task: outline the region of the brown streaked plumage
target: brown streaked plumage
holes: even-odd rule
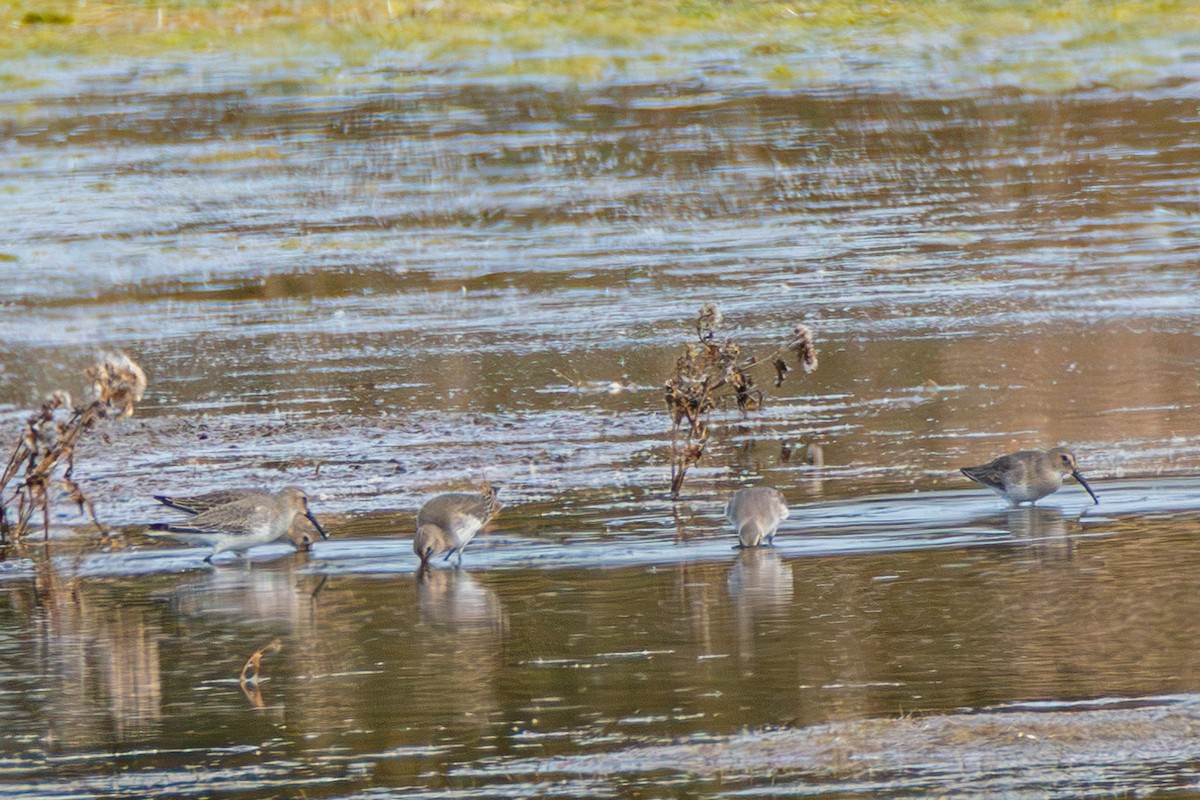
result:
[[[731,496],[726,505],[725,516],[734,527],[738,534],[740,547],[757,547],[764,543],[769,546],[773,545],[773,538],[780,523],[789,517],[789,511],[785,499],[779,490],[768,487],[740,489]]]
[[[156,523],[150,526],[151,530],[191,543],[211,546],[213,550],[204,560],[209,563],[217,553],[227,550],[241,552],[255,546],[274,541],[286,535],[295,517],[300,513],[309,519],[323,539],[329,537],[309,509],[307,495],[298,487],[287,487],[277,492],[250,490],[230,490],[221,494],[216,492],[190,499],[189,507],[200,509],[183,524]],[[223,494],[228,501],[213,505],[214,498]],[[168,498],[186,502],[190,498]]]
[[[259,495],[265,498],[274,494],[274,492],[250,489],[231,489],[227,490],[218,490],[198,495],[188,496],[178,496],[154,495],[153,498],[167,507],[193,515],[202,513],[218,506],[227,504],[254,495]]]
[[[154,495],[153,498],[167,507],[193,515],[201,514],[214,508],[247,498],[256,496],[266,500],[276,494],[268,490],[248,489],[227,489],[189,496]],[[300,549],[308,549],[311,545],[311,537],[306,533],[291,539]],[[319,526],[315,526],[323,538],[328,538]]]
[[[1000,457],[983,465],[960,469],[965,476],[998,493],[1014,506],[1024,502],[1033,503],[1061,488],[1065,476],[1071,476],[1086,490],[1095,503],[1099,503],[1098,497],[1077,469],[1075,456],[1067,448],[1058,447],[1047,450],[1020,451]]]
[[[424,569],[433,555],[445,553],[445,561],[457,553],[457,563],[461,564],[463,550],[474,537],[494,516],[500,507],[496,500],[497,490],[488,484],[478,493],[448,493],[433,497],[422,506],[418,513],[416,523],[417,529],[413,542],[413,548]]]

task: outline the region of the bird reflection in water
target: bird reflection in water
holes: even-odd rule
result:
[[[1030,506],[1012,508],[1007,511],[1005,522],[1006,526],[1013,537],[1042,557],[1051,558],[1069,558],[1074,554],[1075,538],[1070,535],[1070,530],[1078,525],[1072,520],[1068,520],[1059,508]]]
[[[425,569],[418,572],[416,583],[418,613],[423,629],[419,654],[406,665],[418,689],[409,700],[412,709],[459,724],[466,721],[481,725],[498,706],[494,685],[505,661],[503,632],[506,627],[506,615],[496,593],[461,569]]]
[[[792,603],[794,588],[792,567],[783,561],[776,551],[766,548],[748,548],[739,551],[737,560],[727,576],[727,585],[733,605],[736,625],[743,658],[753,655],[756,622],[779,611],[786,613]]]
[[[272,707],[280,716],[285,712],[279,695],[264,697],[264,683],[258,679],[260,674],[268,678],[279,673],[285,663],[304,674],[325,674],[330,661],[324,648],[286,648],[284,643],[321,641],[316,600],[317,589],[324,585],[324,576],[302,575],[284,563],[269,569],[215,570],[211,572],[189,574],[169,595],[174,625],[194,639],[209,637],[220,644],[215,648],[229,659],[250,659],[242,663],[254,665],[252,680],[246,668],[242,669],[239,687],[251,707],[260,710]],[[231,668],[224,679],[238,679],[237,668]]]
[[[477,629],[489,628],[503,630],[503,611],[494,592],[481,584],[466,571],[459,569],[437,569],[428,567],[417,571],[417,596],[419,612],[423,623],[445,627]]]
[[[255,624],[274,633],[309,634],[313,629],[311,594],[317,577],[298,574],[286,565],[270,569],[248,570],[225,570],[194,575],[181,582],[171,595],[171,605],[178,617],[194,622],[234,619],[243,624]]]

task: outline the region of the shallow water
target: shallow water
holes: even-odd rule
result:
[[[1166,746],[1143,728],[1164,714],[1183,732],[1200,691],[1193,583],[1200,501],[1195,332],[1198,314],[1195,65],[1184,56],[1133,84],[1039,91],[984,82],[966,88],[866,64],[844,81],[795,89],[713,69],[673,80],[631,74],[584,86],[475,76],[466,66],[399,77],[380,62],[357,68],[302,63],[287,79],[260,64],[197,58],[135,70],[65,66],[49,84],[3,90],[7,138],[1,152],[0,408],[12,428],[52,388],[82,391],[79,374],[100,349],[124,347],[148,369],[151,390],[135,418],[115,423],[80,452],[76,474],[125,547],[97,550],[65,509],[51,543],[8,552],[0,565],[0,786],[7,797],[528,797],[921,794],[1065,796],[1196,791],[1193,749]],[[763,350],[800,320],[815,328],[821,367],[772,391],[766,409],[743,420],[729,412],[680,503],[669,502],[662,387],[701,303],[718,302],[738,339]],[[297,555],[282,543],[209,569],[201,552],[142,537],[143,525],[170,517],[151,494],[300,483],[332,537]],[[486,480],[501,485],[502,516],[467,552],[464,567],[417,578],[408,539],[422,498]],[[1010,510],[956,473],[1005,451],[1070,442],[1102,504],[1071,484],[1035,509]],[[1091,704],[1130,709],[1070,771],[957,726],[975,710],[1009,729],[1033,724],[1004,714],[1033,702],[1059,740],[1097,742]],[[728,491],[760,481],[781,487],[793,508],[773,551],[736,552],[719,516]],[[838,739],[841,755],[814,757],[802,737],[775,763],[748,759],[725,781],[664,746],[727,742],[734,760],[769,727]],[[919,765],[902,723],[914,714],[955,744]],[[277,638],[283,649],[263,656],[260,692],[237,682],[247,657]],[[949,773],[990,753],[1009,781]],[[900,719],[894,734],[838,726]],[[822,467],[786,454],[821,445]],[[884,764],[866,781],[859,759]]]

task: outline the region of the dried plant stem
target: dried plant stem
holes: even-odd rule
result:
[[[17,445],[0,482],[0,486],[7,486],[24,465],[26,471],[14,490],[18,511],[15,531],[0,530],[0,536],[14,535],[19,538],[27,533],[33,514],[41,509],[43,533],[48,536],[50,520],[48,496],[55,471],[61,466],[65,466],[62,482],[83,509],[88,509],[93,523],[102,528],[96,520],[91,502],[85,498],[72,478],[74,450],[83,431],[92,428],[105,412],[105,405],[97,401],[83,409],[75,410],[69,420],[60,426],[55,437],[43,446],[38,446],[43,437],[41,427],[53,421],[54,408],[48,403],[39,414],[30,419],[28,435]],[[31,448],[28,441],[33,441],[36,445]]]
[[[282,649],[282,641],[277,638],[253,653],[248,659],[241,672],[239,682],[240,689],[253,708],[260,710],[266,707],[259,682],[261,660],[265,654],[277,652]]]
[[[793,355],[799,368],[806,373],[816,368],[817,361],[812,332],[806,325],[796,325],[789,337],[764,358],[742,357],[742,347],[730,340],[717,341],[716,332],[724,318],[713,304],[707,304],[699,311],[695,326],[697,341],[690,344],[677,360],[674,374],[665,386],[667,407],[672,416],[671,445],[671,495],[675,500],[679,497],[688,469],[702,458],[709,436],[708,416],[724,398],[733,395],[740,411],[747,413],[761,407],[765,395],[756,386],[750,371],[768,363],[775,367],[776,387],[781,386],[790,370],[784,356]]]
[[[146,387],[145,375],[137,364],[123,354],[110,356],[87,371],[98,398],[85,406],[72,407],[70,396],[62,391],[54,392],[40,410],[27,419],[22,435],[13,448],[0,479],[0,545],[24,540],[34,516],[40,510],[44,537],[48,539],[51,519],[50,506],[51,491],[56,482],[67,491],[71,499],[101,532],[106,532],[96,517],[94,506],[73,478],[75,449],[84,433],[92,430],[103,420],[115,414],[125,416],[132,414],[135,402],[140,401]],[[70,413],[63,420],[60,411],[68,409]]]
[[[277,638],[254,652],[249,658],[243,667],[240,676],[239,682],[244,690],[248,684],[257,684],[259,680],[261,661],[265,654],[279,652],[282,648],[282,641]]]

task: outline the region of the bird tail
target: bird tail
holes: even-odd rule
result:
[[[154,499],[169,508],[188,514],[194,515],[206,510],[204,506],[190,501],[189,498],[178,498],[170,496],[158,495],[152,495]]]
[[[482,487],[479,493],[484,499],[487,504],[484,519],[484,523],[491,521],[504,505],[497,500],[498,491],[498,487],[485,482]]]

